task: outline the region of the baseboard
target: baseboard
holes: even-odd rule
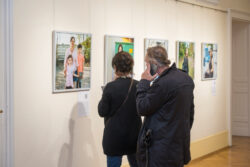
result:
[[[228,140],[228,131],[224,131],[219,133],[218,133],[204,138],[193,142],[191,144],[191,155],[193,160],[204,156],[209,154],[226,147],[229,145]]]
[[[122,165],[121,167],[130,167],[129,164],[124,164],[126,165]]]
[[[191,148],[190,146],[191,152],[192,160],[202,157],[209,154],[226,147],[229,145],[228,140],[228,131],[224,131],[219,133],[218,133],[204,138],[193,142],[191,144]],[[129,167],[129,164],[125,164],[121,166],[124,167]]]

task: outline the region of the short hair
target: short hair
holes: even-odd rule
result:
[[[70,39],[71,42],[74,38],[75,41],[75,37],[73,35]]]
[[[78,49],[82,48],[82,45],[80,44],[79,43],[77,47]]]
[[[70,54],[67,58],[67,60],[71,58],[73,59],[73,56],[71,55]]]
[[[156,60],[159,65],[162,66],[168,66],[172,63],[171,62],[168,58],[168,54],[165,48],[161,46],[154,46],[156,47],[151,47],[147,49],[147,54],[148,58],[152,60],[152,59]]]
[[[134,61],[131,55],[127,52],[121,51],[123,52],[119,52],[113,57],[112,62],[112,67],[116,69],[116,72],[120,72],[125,74],[127,73],[131,73],[132,75],[133,71]]]

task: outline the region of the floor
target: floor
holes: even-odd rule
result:
[[[188,165],[184,167],[250,167],[250,137],[240,137],[234,136],[233,139],[233,146],[229,148],[223,149],[219,151],[199,159],[193,161]]]

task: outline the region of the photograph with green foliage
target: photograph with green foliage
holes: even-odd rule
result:
[[[91,34],[80,33],[68,32],[62,32],[54,31],[53,34],[53,92],[64,92],[73,91],[88,90],[90,89],[91,71]]]
[[[192,42],[184,42],[178,41],[177,44],[177,67],[182,70],[186,72],[192,79],[194,79],[194,75],[195,57],[195,44]]]

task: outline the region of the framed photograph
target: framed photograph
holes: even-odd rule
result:
[[[128,52],[133,58],[134,56],[134,38],[130,37],[111,36],[107,35],[105,37],[105,65],[104,84],[105,84],[113,80],[114,80],[115,75],[114,71],[112,67],[112,60],[115,55],[116,54],[121,51],[123,51]]]
[[[53,34],[53,93],[66,92],[77,91],[88,90],[90,89],[91,71],[91,34],[71,32],[66,32],[54,31]]]
[[[202,63],[201,61],[202,67],[202,80],[215,80],[217,77],[217,58],[218,48],[217,44],[209,43],[202,43],[202,59],[201,57]]]
[[[186,72],[187,72],[189,76],[193,79],[194,79],[195,69],[194,70],[195,60],[195,43],[193,42],[189,42],[177,41],[177,59],[176,57],[177,63],[177,68],[181,69]]]
[[[147,50],[149,47],[160,46],[164,47],[166,50],[168,54],[168,40],[158,39],[150,39],[146,38],[144,41],[144,57],[146,56]],[[146,67],[145,62],[144,64],[144,70]]]

